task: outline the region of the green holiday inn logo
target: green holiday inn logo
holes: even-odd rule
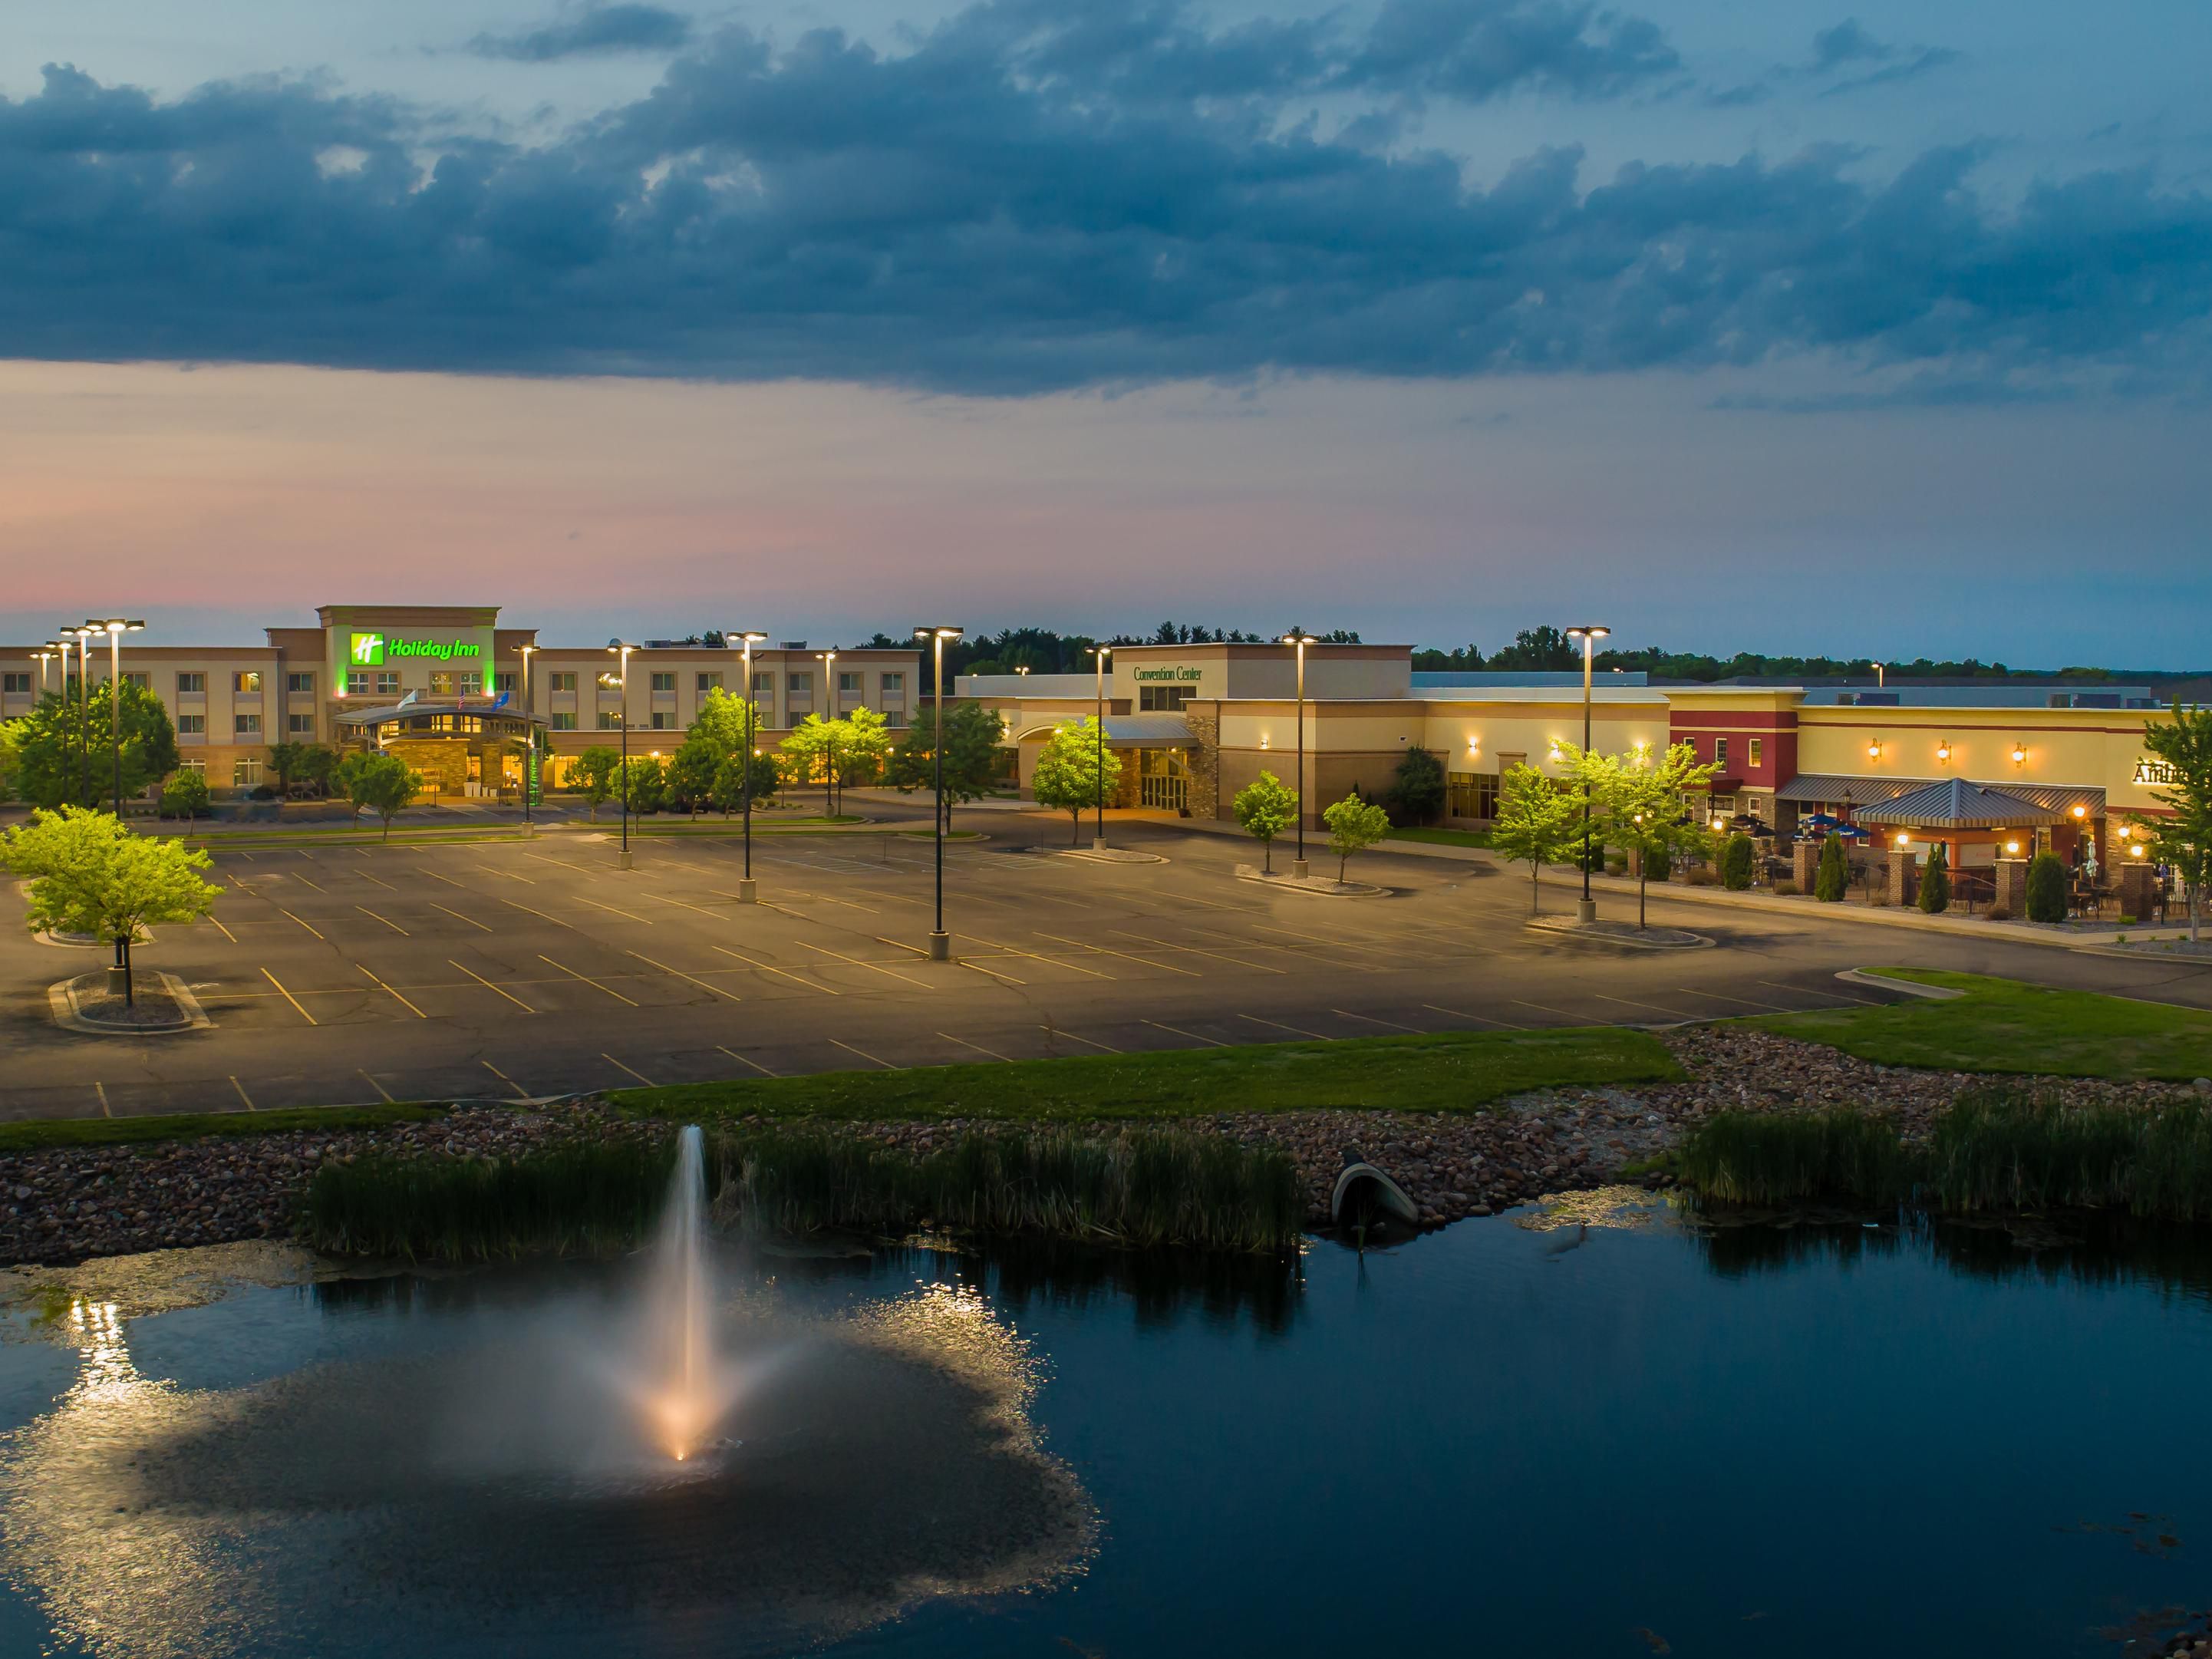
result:
[[[349,635],[349,664],[357,667],[384,666],[387,659],[429,658],[445,660],[455,658],[476,658],[481,656],[481,645],[472,641],[410,639],[386,636],[380,634],[356,632]]]

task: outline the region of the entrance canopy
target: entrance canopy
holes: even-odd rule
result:
[[[1988,790],[2044,810],[2049,816],[2033,820],[2037,823],[2057,823],[2063,819],[2078,821],[2073,808],[2082,807],[2081,817],[2102,818],[2107,811],[2106,792],[2100,787],[2055,784],[2037,784],[1805,773],[1793,778],[1775,791],[1778,804],[1855,803],[1855,817],[1866,821],[1893,822],[1872,818],[1869,809],[1879,802],[1881,811],[1892,811],[1902,799],[1959,784],[1966,788]]]
[[[2006,792],[1956,779],[1930,785],[1857,811],[1858,821],[1871,825],[1937,830],[1981,830],[2051,827],[2067,821],[2067,815]]]
[[[529,727],[546,727],[549,720],[512,705],[500,706],[488,700],[474,701],[442,699],[346,709],[333,717],[337,726],[383,738],[393,735],[434,737],[522,736]]]

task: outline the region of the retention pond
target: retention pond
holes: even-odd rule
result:
[[[1366,1255],[1316,1241],[1296,1266],[1085,1253],[714,1249],[714,1316],[731,1403],[678,1462],[622,1427],[617,1334],[641,1301],[641,1262],[345,1277],[284,1249],[191,1252],[18,1278],[0,1366],[0,1654],[345,1657],[844,1653],[894,1659],[1407,1652],[1862,1659],[1865,1654],[2081,1656],[2140,1652],[2212,1600],[2211,1249],[2168,1237],[2022,1246],[2003,1232],[1843,1221],[1710,1231],[1604,1195],[1468,1224]]]

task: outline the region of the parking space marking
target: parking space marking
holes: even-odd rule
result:
[[[1475,1021],[1480,1024],[1493,1025],[1510,1030],[1527,1030],[1527,1027],[1459,1010],[1445,1008],[1437,1005],[1422,1004],[1424,1008],[1455,1018]]]
[[[399,890],[396,886],[367,872],[357,872],[362,878],[390,890],[396,892]]]
[[[981,1045],[939,1030],[935,1034],[947,1041],[984,1054],[994,1060],[1012,1064],[1009,1057],[997,1053]]]
[[[473,866],[492,874],[527,884],[535,884],[533,879],[485,864],[477,864]]]
[[[386,1103],[393,1103],[394,1098],[373,1075],[364,1069],[361,1069],[359,1074],[366,1080],[369,1082],[377,1093]]]
[[[236,1076],[232,1074],[228,1079],[247,1110],[252,1111],[258,1109],[253,1101]]]
[[[1299,940],[1305,954],[1320,962],[1356,971],[1370,973],[1382,971],[1371,963],[1332,956],[1316,948],[1321,942],[1311,936],[1255,922],[1249,925],[1255,930]],[[1336,940],[1355,950],[1375,950],[1376,954],[1391,954],[1346,940]],[[1291,950],[1286,946],[1249,946],[1246,948],[1273,948],[1278,950]],[[1401,953],[1393,961],[1403,962]]]
[[[234,944],[239,943],[237,939],[222,921],[210,914],[206,919],[221,932],[228,941]]]
[[[1790,1012],[1781,1006],[1686,988],[1674,988],[1679,994],[1686,994],[1729,1002],[1771,1012]]]
[[[112,1109],[102,1082],[99,1080],[94,1080],[94,1086],[100,1105],[103,1117],[112,1118]]]
[[[571,864],[563,860],[533,853],[524,853],[524,856],[538,861],[563,868],[582,876],[586,879],[595,879],[590,866]]]
[[[1188,977],[1204,976],[1196,970],[1154,961],[1132,953],[1046,933],[1040,930],[1031,930],[1037,936],[1096,952],[1112,955]]]
[[[428,1018],[427,1014],[401,993],[383,980],[364,964],[356,963],[359,970],[421,1018]]]
[[[716,1045],[717,1050],[753,1068],[765,1076],[775,1077],[779,1075],[763,1065],[723,1045]]]
[[[682,908],[688,908],[719,920],[728,920],[727,913],[671,898],[662,895],[648,892],[645,896],[655,901]]]
[[[1844,995],[1814,988],[1796,987],[1761,980],[1754,981],[1769,988],[1781,989],[1794,994],[1832,998],[1836,1000],[1863,1006],[1886,1006],[1871,1000]]]
[[[616,1059],[610,1054],[602,1051],[602,1057],[623,1072],[638,1080],[640,1084],[648,1087],[655,1086],[650,1079],[632,1067]]]
[[[617,991],[540,954],[538,958],[573,979],[589,984],[630,1006],[636,1007],[641,1005]]]
[[[1147,1018],[1140,1020],[1142,1024],[1177,1035],[1204,1044],[1225,1048],[1232,1045],[1194,1033],[1159,1022]]]
[[[1012,956],[1042,961],[1104,980],[1114,981],[1117,976],[1055,957],[1022,950],[1015,946],[970,933],[969,937],[983,945]],[[1017,983],[1027,982],[1017,980]]]
[[[294,878],[314,890],[325,893],[327,890],[301,873],[295,872]]]
[[[501,899],[500,902],[541,918],[568,930],[574,931],[573,926],[557,917],[514,901]]]
[[[805,941],[795,941],[803,948],[812,949],[847,963],[927,989],[937,988],[928,982],[882,966],[850,957]]]
[[[1555,1014],[1579,1024],[1588,1024],[1591,1023],[1587,1017],[1571,1012],[1521,1000],[1512,1000],[1515,1006],[1525,1006]]]
[[[311,925],[288,909],[278,906],[283,914],[307,931],[319,940],[325,939],[325,936]]]
[[[518,1083],[503,1073],[489,1060],[483,1060],[480,1062],[496,1077],[514,1089],[518,1097],[528,1099],[527,1091]]]
[[[883,1068],[893,1070],[906,1069],[881,1059],[843,1041],[833,1037],[827,1040],[836,1046],[844,1049]]]
[[[1243,960],[1238,957],[1194,945],[1176,943],[1135,934],[1121,929],[1109,929],[1115,935],[1160,948],[1201,955],[1256,970],[1280,975],[1287,974],[1287,969]]]
[[[413,867],[419,872],[449,884],[466,890],[465,884],[453,880],[424,866],[418,865]]]
[[[376,920],[404,936],[411,937],[408,931],[386,917],[363,906],[358,905],[354,907],[362,913]]]
[[[454,960],[448,958],[449,963],[480,984],[502,996],[526,1012],[534,1014],[537,1010],[496,983]]]
[[[1108,1043],[1084,1036],[1073,1031],[1048,1024],[1039,1027],[1049,1035],[1066,1037],[1110,1054],[1121,1054],[1124,1051]]]
[[[664,972],[708,990],[712,994],[735,1002],[744,1000],[736,994],[713,985],[703,980],[672,968],[634,951],[629,951],[628,954]]]
[[[575,902],[602,909],[645,925],[652,925],[648,919],[633,913],[579,896]]]
[[[1322,1041],[1331,1041],[1335,1040],[1321,1034],[1313,1032],[1274,1021],[1240,1013],[1237,1017],[1248,1022],[1279,1030],[1287,1031],[1301,1036]]]
[[[1596,1000],[1615,1002],[1621,1006],[1662,1013],[1675,1020],[1695,1019],[1697,1016],[1659,1006],[1601,994],[1591,993]]]
[[[834,988],[816,982],[769,963],[758,961],[724,946],[714,945],[710,947],[720,953],[728,955],[750,967],[789,979],[811,991],[833,995],[843,994]]]
[[[489,933],[496,931],[464,914],[429,901],[431,908],[435,908],[481,931]]]
[[[1387,1029],[1421,1035],[1420,1029],[1364,1015],[1338,1008],[1332,1008],[1328,1011],[1347,1018],[1382,1026]]]
[[[1018,986],[1027,986],[1028,981],[985,966],[971,957],[956,952],[951,959],[954,966],[978,972],[997,981]],[[879,935],[872,936],[880,942],[927,959],[927,952],[921,947]]]
[[[271,984],[300,1014],[311,1027],[319,1024],[293,994],[278,981],[270,970],[264,966],[260,969]]]

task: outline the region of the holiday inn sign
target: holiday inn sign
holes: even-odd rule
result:
[[[406,658],[431,658],[443,660],[456,658],[477,658],[483,653],[480,643],[464,640],[411,639],[371,632],[353,632],[349,636],[348,663],[354,667],[383,666],[386,661]]]

